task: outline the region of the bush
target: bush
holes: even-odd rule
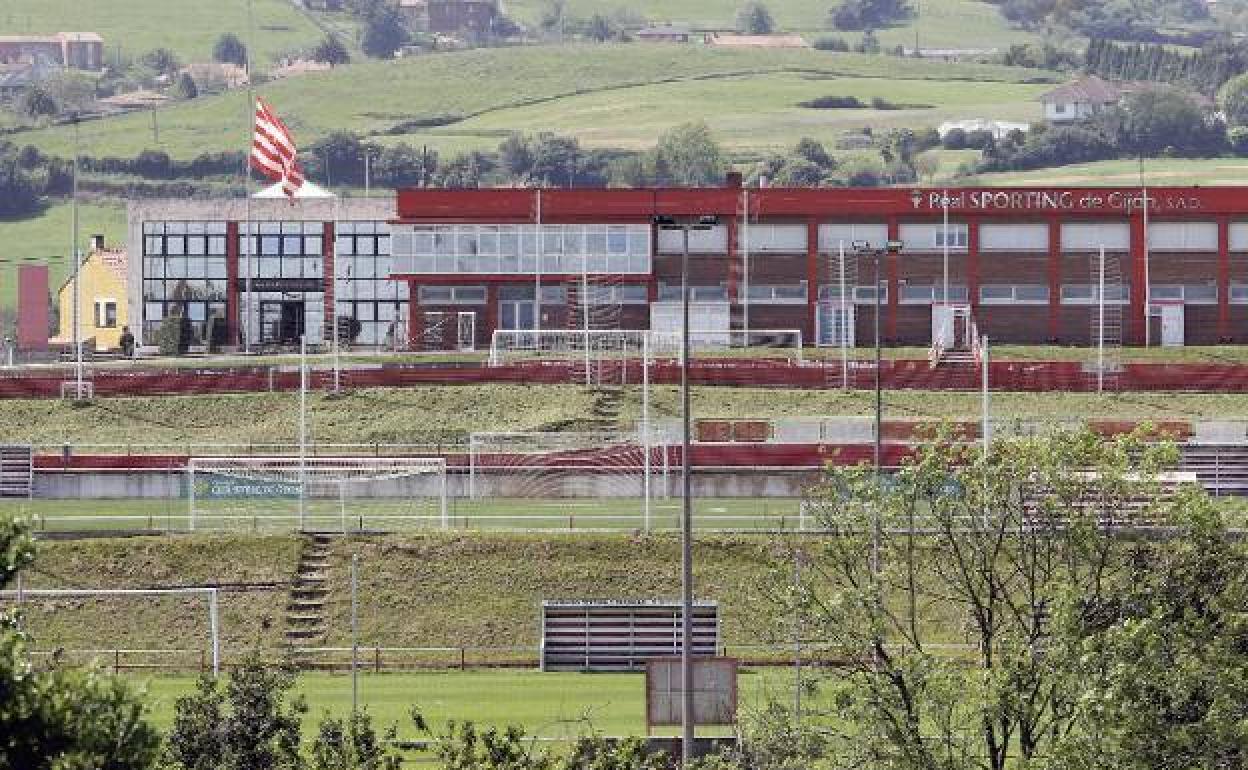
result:
[[[186,353],[193,341],[193,332],[190,320],[186,315],[170,315],[165,317],[157,331],[157,343],[161,355],[174,356]]]
[[[847,52],[851,49],[849,43],[843,38],[832,36],[824,36],[815,40],[813,46],[816,50],[839,52]]]
[[[967,135],[965,130],[960,128],[953,128],[946,132],[942,140],[942,144],[945,149],[952,150],[961,150],[967,148]]]
[[[860,109],[868,106],[855,96],[826,96],[800,102],[799,106],[815,109]]]

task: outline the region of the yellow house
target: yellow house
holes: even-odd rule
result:
[[[104,248],[102,237],[97,236],[92,239],[92,250],[83,260],[79,272],[79,338],[88,343],[94,340],[94,351],[106,351],[119,349],[122,330],[128,323],[127,304],[127,255],[125,251]],[[74,281],[72,273],[58,291],[59,316],[59,334],[49,342],[54,345],[73,345],[73,323]]]

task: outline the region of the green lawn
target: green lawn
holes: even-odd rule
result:
[[[1141,183],[1141,165],[1136,159],[1121,159],[1063,166],[1032,171],[1006,172],[980,175],[975,179],[976,184],[1013,186],[1036,185],[1104,185],[1109,186],[1120,185],[1133,186]],[[1242,185],[1248,177],[1248,159],[1239,158],[1183,159],[1146,159],[1143,168],[1143,183],[1150,185],[1202,185],[1207,186],[1230,185]]]
[[[137,58],[143,53],[158,47],[169,47],[184,61],[210,61],[214,43],[222,33],[232,32],[245,40],[252,40],[257,66],[263,71],[277,55],[308,46],[320,40],[323,35],[310,18],[285,0],[252,0],[254,11],[254,33],[248,33],[247,4],[244,0],[218,0],[214,3],[190,0],[7,0],[0,9],[0,27],[8,34],[50,34],[60,31],[92,31],[103,35],[107,61],[114,62],[120,48],[123,57]]]
[[[1041,117],[1037,96],[1052,87],[993,81],[948,81],[936,83],[925,77],[911,79],[882,70],[880,77],[838,76],[793,72],[677,82],[642,86],[624,91],[597,91],[545,103],[489,111],[477,117],[415,136],[415,140],[437,146],[450,139],[457,145],[493,146],[510,131],[572,133],[590,146],[642,149],[651,146],[658,134],[675,123],[706,119],[720,141],[732,152],[748,154],[793,144],[802,137],[815,137],[831,148],[839,134],[869,126],[876,130],[895,127],[934,126],[946,120],[978,116],[1034,122]],[[926,105],[930,108],[881,111],[870,109],[809,109],[798,104],[822,96],[852,96],[869,103],[875,96],[900,104]],[[882,65],[896,60],[880,59]]]
[[[55,293],[72,268],[72,263],[67,259],[72,247],[71,206],[65,203],[54,203],[37,217],[18,220],[0,220],[0,308],[14,307],[16,300],[16,267],[20,264],[48,264],[50,268],[50,290]],[[124,245],[125,231],[125,210],[123,206],[89,203],[79,205],[79,222],[80,242],[84,251],[91,235],[103,234],[110,245]]]
[[[360,700],[380,727],[397,724],[401,741],[427,738],[412,727],[408,713],[416,705],[436,732],[441,730],[447,719],[470,720],[482,725],[520,725],[531,736],[549,740],[569,740],[594,730],[613,736],[645,735],[645,674],[589,674],[519,670],[481,670],[362,675],[359,684]],[[298,678],[297,691],[305,696],[310,710],[304,724],[305,739],[314,735],[315,726],[326,712],[339,717],[351,713],[351,678],[345,675],[303,674]],[[194,678],[183,676],[162,676],[147,678],[132,675],[130,679],[145,688],[152,723],[164,730],[172,724],[174,700],[193,691]],[[789,700],[792,675],[781,670],[744,670],[739,681],[741,712],[758,708],[770,699]],[[675,734],[678,728],[656,728],[655,734]],[[724,734],[722,729],[702,728],[699,734]],[[817,697],[810,701],[812,709],[818,705]]]
[[[565,98],[610,92],[617,103],[630,104],[636,87],[703,79],[731,78],[738,86],[741,78],[789,73],[810,77],[869,79],[872,85],[863,89],[889,97],[888,82],[927,80],[935,93],[949,94],[957,83],[984,81],[1015,85],[1016,102],[1026,102],[1037,88],[1020,84],[1032,78],[1051,78],[1051,73],[995,66],[940,63],[890,57],[829,53],[811,50],[751,51],[715,50],[697,46],[618,44],[485,49],[387,62],[358,63],[329,72],[265,85],[260,91],[284,117],[299,141],[306,144],[339,129],[370,135],[412,120],[444,116],[472,117],[499,110],[538,105],[557,115]],[[235,93],[198,99],[161,110],[160,149],[182,159],[204,152],[241,148],[251,128],[245,124],[244,94]],[[80,126],[85,154],[131,156],[152,145],[148,114],[93,121]],[[31,142],[56,155],[69,154],[73,131],[60,127],[13,135],[15,143]],[[712,119],[724,92],[709,91],[705,116]],[[825,92],[826,83],[811,80],[808,96]],[[675,125],[690,116],[685,110],[671,116],[665,125]],[[416,142],[430,132],[418,129],[409,137]],[[755,95],[768,89],[766,85],[752,89]],[[758,144],[769,144],[765,134]]]
[[[914,46],[917,28],[921,47],[1005,47],[1012,43],[1035,40],[1035,36],[1025,31],[1010,27],[994,5],[976,0],[923,0],[917,4],[918,16],[896,27],[879,30],[878,36],[884,45]],[[740,3],[735,0],[640,0],[627,6],[652,21],[689,22],[695,27],[721,29],[735,27],[735,15]],[[825,34],[842,35],[854,40],[858,36],[853,33],[840,33],[826,28],[827,13],[836,4],[823,0],[771,0],[766,3],[779,29],[802,32],[811,40]],[[614,0],[571,0],[567,5],[572,16],[587,16],[597,12],[611,13],[624,5]],[[540,17],[545,4],[541,0],[513,0],[507,4],[508,13],[525,23],[535,23]]]
[[[548,530],[558,532],[612,531],[631,532],[645,528],[645,513],[641,499],[591,499],[489,498],[474,500],[449,498],[446,527],[459,531]],[[29,501],[0,501],[0,512],[31,517],[37,532],[110,530],[115,531],[188,532],[192,525],[187,499],[117,499],[85,500],[40,498]],[[438,531],[444,526],[436,499],[423,498],[409,501],[311,500],[305,505],[304,529],[336,532],[345,530]],[[198,532],[287,533],[299,527],[297,500],[200,501],[193,526]],[[795,530],[800,526],[799,500],[791,498],[696,499],[697,528],[709,531],[769,529]],[[673,531],[679,528],[680,500],[661,497],[652,501],[649,521],[653,531]],[[655,468],[654,484],[661,483],[662,468]],[[639,474],[629,470],[620,476],[634,478]]]

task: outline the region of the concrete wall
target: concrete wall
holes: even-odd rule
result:
[[[454,470],[447,477],[448,497],[469,497],[469,484],[475,484],[477,497],[536,498],[552,499],[639,498],[643,494],[640,474],[561,472],[539,475],[500,471],[479,472],[473,481],[465,470]],[[34,497],[54,499],[161,499],[185,497],[185,473],[160,470],[110,471],[44,471],[35,472]],[[693,481],[694,495],[701,497],[738,498],[775,497],[800,497],[805,489],[816,481],[819,471],[803,469],[756,470],[733,468],[724,470],[706,469],[695,471]],[[349,497],[399,498],[437,496],[440,482],[436,476],[426,476],[368,483],[365,489],[348,490]],[[671,467],[665,482],[661,468],[655,468],[651,478],[655,496],[678,496],[680,492],[679,467]],[[313,497],[337,498],[337,488],[318,484],[310,493]]]

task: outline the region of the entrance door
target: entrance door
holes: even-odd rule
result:
[[[304,301],[265,301],[260,304],[261,344],[293,345],[298,344],[300,336],[304,334]]]
[[[817,342],[818,346],[838,347],[843,344],[847,347],[853,347],[855,343],[855,323],[854,305],[847,303],[843,306],[839,302],[822,302],[817,307]]]
[[[1184,328],[1185,324],[1184,313],[1184,305],[1173,304],[1160,306],[1161,314],[1161,344],[1165,347],[1179,347],[1184,346],[1185,342]]]
[[[475,350],[476,319],[476,313],[471,311],[461,311],[457,313],[457,347],[459,351],[466,352],[471,352]]]
[[[528,330],[536,328],[536,302],[529,300],[504,300],[499,302],[499,329],[506,330]]]

